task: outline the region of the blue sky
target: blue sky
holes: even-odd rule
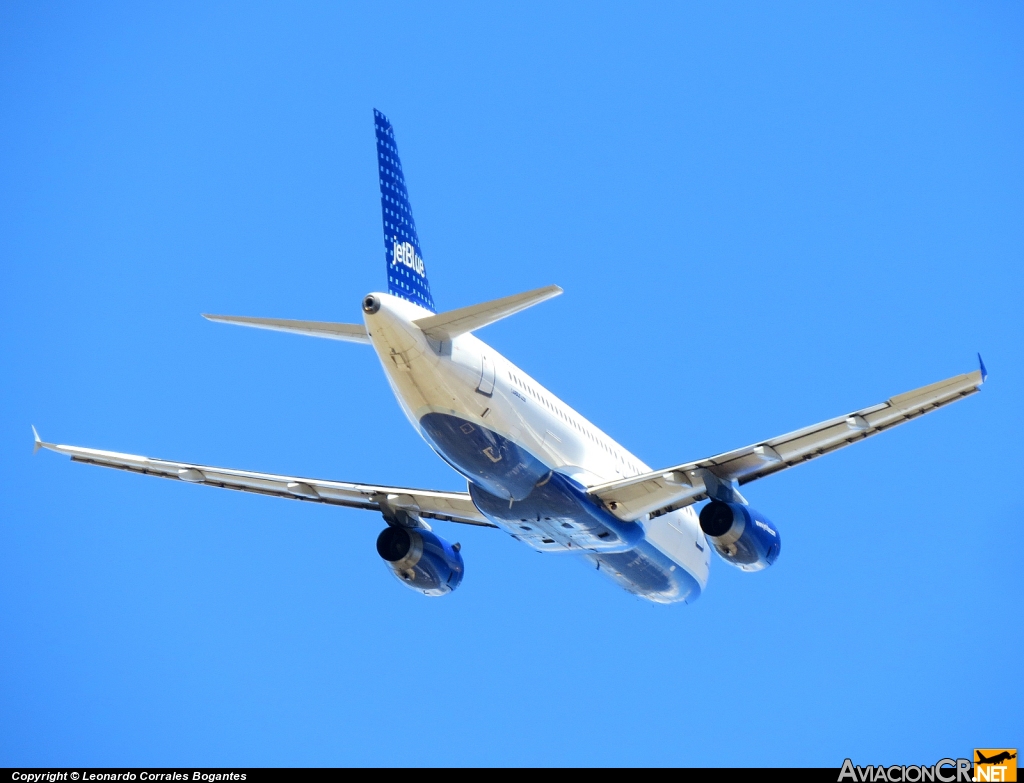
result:
[[[1013,3],[709,4],[208,4],[4,3],[0,9],[0,363],[0,465],[0,765],[684,764],[807,765],[926,763],[981,748],[1023,745],[1021,632],[1022,339],[1024,9]],[[858,446],[745,488],[746,497],[780,526],[786,544],[774,568],[750,576],[714,560],[709,588],[694,606],[656,607],[635,599],[568,559],[538,555],[493,530],[438,529],[463,544],[468,576],[453,596],[429,601],[397,585],[375,555],[376,516],[152,480],[31,453],[30,422],[49,440],[217,465],[338,479],[461,490],[460,479],[424,446],[401,415],[371,350],[358,346],[216,326],[199,312],[356,321],[362,295],[385,286],[371,108],[394,121],[436,303],[443,310],[556,282],[566,295],[480,332],[481,336],[651,465],[670,465],[770,437],[973,368],[980,350],[992,374],[982,394]]]

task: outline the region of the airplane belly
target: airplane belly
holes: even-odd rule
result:
[[[696,578],[702,590],[706,585],[710,567],[710,555],[711,547],[700,527],[697,515],[691,506],[650,519],[644,523],[646,540],[676,563],[683,567]]]
[[[574,487],[568,478],[553,472],[549,479],[522,501],[509,503],[470,484],[470,493],[475,505],[489,519],[515,538],[540,551],[583,554],[599,573],[634,595],[658,603],[692,602],[700,595],[707,579],[707,570],[697,563],[693,572],[646,538],[644,528],[637,522],[622,522],[589,500],[581,488]]]
[[[489,493],[479,486],[470,485],[470,494],[476,507],[490,520],[518,539],[538,550],[576,553],[625,551],[636,545],[643,537],[643,528],[636,523],[623,522],[589,500],[583,488],[574,485],[570,478],[556,472],[548,471],[526,497],[520,500],[507,500]]]
[[[473,484],[482,487],[490,494],[499,498],[502,503],[526,498],[549,469],[528,451],[513,441],[482,425],[453,414],[438,412],[428,412],[420,417],[419,425],[424,435],[438,452]]]
[[[491,521],[517,539],[539,551],[582,554],[594,565],[597,571],[631,593],[657,603],[671,603],[696,600],[707,580],[706,561],[700,562],[704,550],[696,550],[692,558],[680,548],[694,547],[695,538],[690,531],[656,525],[654,541],[648,540],[642,523],[621,521],[590,499],[584,488],[565,475],[551,470],[521,446],[483,427],[450,415],[431,413],[422,417],[419,423],[436,448],[464,474],[477,474],[468,487],[475,506]]]
[[[645,539],[632,550],[620,553],[605,553],[589,555],[587,559],[594,563],[598,571],[629,592],[656,603],[668,604],[682,602],[691,603],[700,596],[703,586],[696,576]]]

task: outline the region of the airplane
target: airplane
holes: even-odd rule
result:
[[[1016,758],[1016,753],[1012,753],[1008,751],[1003,751],[990,758],[986,758],[980,751],[975,751],[977,757],[974,763],[995,764],[999,764],[1002,762]]]
[[[411,424],[435,453],[467,481],[467,492],[449,492],[251,472],[43,442],[33,426],[35,446],[67,455],[74,461],[197,484],[379,512],[387,524],[376,540],[377,552],[400,583],[429,597],[449,594],[461,584],[465,572],[462,550],[433,531],[431,523],[447,522],[496,528],[538,552],[574,555],[630,593],[657,604],[692,603],[707,587],[712,547],[726,563],[752,573],[775,564],[781,550],[781,531],[741,495],[739,487],[857,442],[978,392],[988,374],[979,353],[979,368],[799,430],[727,452],[658,469],[650,467],[476,336],[477,330],[562,293],[555,285],[438,313],[432,297],[392,124],[384,114],[374,110],[388,292],[371,292],[362,299],[362,324],[203,314],[210,321],[369,345],[376,353],[396,399]]]

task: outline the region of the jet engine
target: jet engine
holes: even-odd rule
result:
[[[465,570],[459,544],[451,544],[425,528],[409,528],[392,524],[381,532],[376,541],[377,551],[397,579],[410,588],[429,596],[442,596],[454,590],[461,582]]]
[[[745,571],[758,571],[772,565],[778,557],[781,546],[781,538],[778,530],[767,518],[754,509],[744,505],[714,500],[702,508],[699,517],[700,526],[720,556],[731,564]]]

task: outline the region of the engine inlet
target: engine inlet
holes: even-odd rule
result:
[[[404,528],[396,526],[389,526],[382,531],[378,537],[376,544],[377,551],[381,558],[388,562],[394,563],[401,560],[407,556],[411,548],[412,540],[408,531]]]
[[[702,509],[699,515],[700,527],[707,536],[720,537],[731,529],[734,519],[733,509],[727,503],[719,501],[713,501]]]

